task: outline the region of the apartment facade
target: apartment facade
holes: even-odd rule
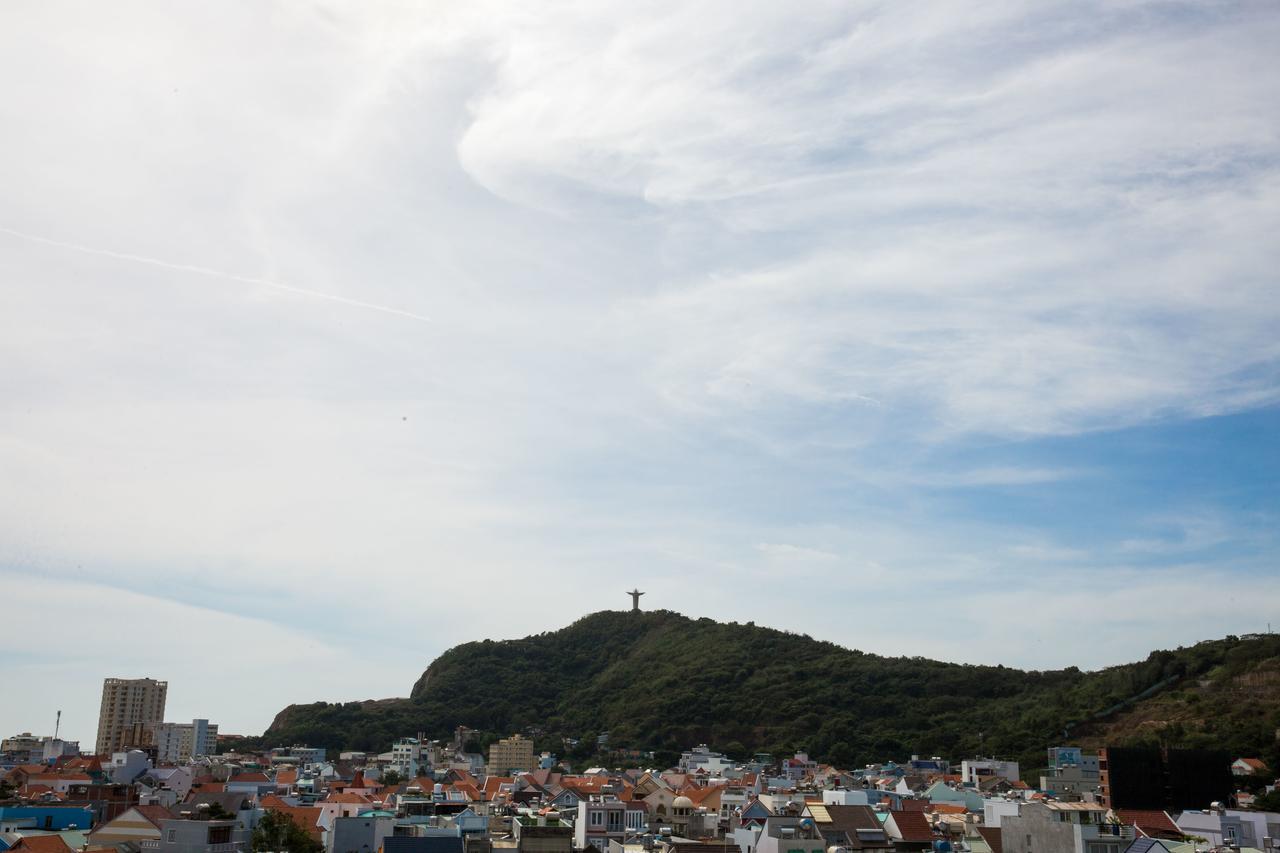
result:
[[[167,682],[148,678],[135,679],[104,678],[95,753],[101,755],[112,754],[133,747],[149,746],[150,744],[139,742],[150,738],[152,725],[163,721],[167,694]]]
[[[152,738],[157,751],[157,763],[179,763],[186,762],[194,756],[209,755],[213,753],[216,746],[218,728],[217,724],[210,724],[207,719],[195,719],[190,723],[157,723],[152,726]]]
[[[535,768],[533,742],[517,733],[509,738],[501,739],[490,746],[488,769],[490,775],[508,775],[514,772],[530,772]]]

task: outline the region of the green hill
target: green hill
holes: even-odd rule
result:
[[[1019,759],[1027,769],[1043,766],[1045,747],[1065,741],[1145,743],[1226,748],[1234,753],[1278,758],[1275,738],[1280,716],[1280,637],[1229,638],[1151,654],[1145,661],[1094,671],[1030,671],[866,654],[801,635],[744,624],[691,619],[669,611],[594,613],[563,629],[518,640],[470,642],[448,650],[427,668],[406,699],[290,706],[279,714],[263,737],[273,744],[302,742],[334,748],[386,750],[395,738],[420,731],[441,738],[461,724],[490,735],[535,731],[543,745],[559,753],[561,735],[594,744],[597,733],[610,732],[609,746],[673,752],[702,742],[740,757],[762,750],[781,755],[802,747],[818,758],[846,767],[917,754],[956,757],[982,752]],[[1224,701],[1239,684],[1250,684],[1247,708]],[[1132,713],[1154,715],[1147,725],[1132,725]]]

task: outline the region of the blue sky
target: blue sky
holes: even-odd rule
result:
[[[1169,647],[1280,623],[1277,574],[1280,208],[1280,13],[1272,3],[816,3],[805,9],[739,1],[692,4],[378,4],[287,2],[165,11],[134,4],[9,3],[0,12],[0,443],[0,583],[8,621],[0,681],[25,687],[0,701],[0,731],[45,730],[60,707],[68,733],[91,739],[103,676],[168,678],[171,718],[209,717],[228,731],[258,733],[286,703],[402,695],[433,656],[459,641],[548,631],[646,588],[645,605],[796,630],[868,651],[1030,667],[1106,666]]]

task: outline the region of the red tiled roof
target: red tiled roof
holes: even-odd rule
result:
[[[999,827],[983,826],[977,826],[976,829],[991,849],[993,853],[1003,853],[1001,831]]]
[[[891,817],[903,841],[910,842],[933,842],[933,831],[923,811],[895,811],[891,813]]]
[[[228,780],[228,784],[239,783],[270,783],[271,781],[264,773],[258,772],[250,772],[231,776]]]
[[[167,808],[157,805],[140,805],[133,807],[141,816],[158,829],[160,828],[159,821],[173,818],[173,814]]]
[[[1116,809],[1116,815],[1123,824],[1135,826],[1143,835],[1153,838],[1181,838],[1183,834],[1167,813],[1157,810]]]
[[[367,804],[371,802],[370,798],[362,794],[346,792],[328,794],[322,801],[330,803],[361,804]]]
[[[322,841],[321,829],[317,824],[322,811],[321,807],[304,807],[274,806],[265,810],[287,816],[293,823],[305,831],[316,841]]]
[[[9,850],[29,850],[35,853],[72,853],[72,848],[64,841],[60,835],[25,836]]]

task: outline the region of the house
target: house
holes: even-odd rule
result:
[[[512,820],[512,832],[518,853],[572,853],[575,828],[552,817],[519,815]]]
[[[1212,809],[1207,811],[1189,810],[1181,812],[1175,821],[1177,826],[1185,835],[1205,838],[1210,846],[1218,846],[1260,848],[1265,838],[1280,837],[1280,817],[1274,813],[1228,809]]]
[[[964,784],[980,787],[983,782],[992,778],[1001,778],[1014,783],[1020,779],[1019,767],[1018,762],[1006,761],[991,759],[972,759],[962,761],[961,770],[962,779]]]
[[[13,853],[76,853],[77,848],[68,845],[61,835],[57,834],[22,836],[11,846],[6,848]]]
[[[327,853],[368,853],[381,849],[386,838],[394,834],[395,819],[386,817],[359,816],[335,818],[331,824],[325,840]],[[316,832],[320,831],[317,825]]]
[[[158,840],[141,842],[142,853],[231,853],[238,850],[248,850],[251,832],[235,819],[215,820],[187,819],[168,819],[161,821],[161,835]]]
[[[158,841],[160,837],[160,825],[162,821],[173,817],[169,809],[156,805],[139,805],[128,809],[120,815],[96,828],[89,837],[94,844],[108,846],[126,842],[140,842],[146,840]]]
[[[773,816],[773,812],[762,802],[757,798],[748,803],[742,810],[741,819],[742,826],[756,826],[763,827],[769,818]]]
[[[775,815],[768,820],[760,833],[755,845],[754,853],[826,853],[827,844],[825,839],[817,827],[816,821],[810,818]]]
[[[464,853],[464,844],[461,836],[436,835],[422,836],[392,835],[385,838],[379,853]]]
[[[56,805],[0,806],[0,831],[11,831],[20,827],[49,832],[58,832],[76,829],[87,831],[93,824],[93,812],[88,808]]]
[[[610,840],[621,842],[625,836],[625,803],[615,799],[610,801],[580,799],[577,804],[574,825],[574,847],[579,850],[585,850],[589,845],[601,851],[608,849]]]
[[[817,830],[823,837],[828,847],[841,847],[853,851],[875,851],[885,853],[894,849],[894,845],[873,809],[866,805],[848,805],[807,803],[804,814],[814,821]]]
[[[1133,827],[1107,821],[1107,808],[1097,804],[1050,801],[1021,803],[1018,815],[1003,815],[1000,824],[1002,853],[1121,853],[1137,837]]]
[[[1238,758],[1231,764],[1231,770],[1234,775],[1241,776],[1260,775],[1268,772],[1268,768],[1265,762],[1257,758]]]
[[[1122,824],[1134,827],[1139,837],[1162,839],[1178,841],[1182,840],[1184,834],[1178,827],[1170,815],[1166,812],[1158,810],[1118,809],[1113,813]]]
[[[890,811],[883,828],[897,851],[920,851],[932,849],[934,840],[934,833],[929,820],[923,811],[912,808]]]

